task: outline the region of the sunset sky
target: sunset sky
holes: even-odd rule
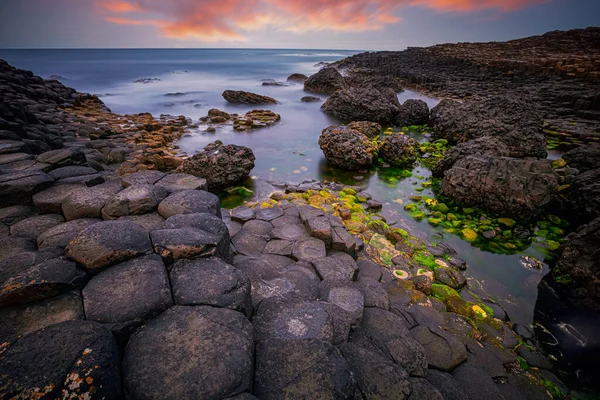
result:
[[[504,40],[539,34],[552,30],[600,26],[600,0],[302,0],[0,0],[0,48],[97,48],[144,47],[159,48],[182,47],[220,47],[338,49],[402,49],[408,46],[421,46],[447,42]]]

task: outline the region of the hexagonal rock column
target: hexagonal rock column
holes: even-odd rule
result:
[[[109,400],[122,398],[119,351],[115,339],[109,330],[96,323],[88,321],[68,321],[39,330],[21,338],[6,347],[0,357],[0,398],[90,398],[103,398]]]
[[[159,214],[165,218],[168,218],[174,215],[180,214],[199,213],[211,213],[221,218],[220,201],[216,195],[205,191],[197,190],[186,190],[178,192],[172,194],[159,203],[158,210]]]
[[[116,219],[122,216],[144,214],[156,210],[159,204],[168,194],[167,190],[163,188],[153,185],[143,184],[141,185],[133,185],[120,192],[110,199],[106,205],[102,209],[102,215],[105,220]]]
[[[193,307],[175,306],[148,323],[133,334],[126,348],[123,364],[124,372],[124,384],[127,395],[131,400],[146,399],[221,399],[239,394],[251,388],[254,346],[252,334],[252,325],[241,313],[227,309],[199,306]]]

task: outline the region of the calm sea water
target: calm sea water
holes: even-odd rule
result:
[[[270,79],[284,82],[291,73],[302,73],[309,75],[318,71],[317,63],[334,61],[356,53],[351,51],[222,49],[180,50],[0,50],[0,57],[20,68],[31,70],[42,77],[59,76],[63,83],[83,92],[96,93],[116,113],[150,112],[157,116],[163,113],[187,116],[195,120],[205,115],[210,108],[218,108],[230,112],[244,113],[253,107],[229,105],[220,95],[227,89],[250,91],[275,97],[280,103],[268,107],[282,116],[281,122],[274,126],[246,133],[236,133],[231,128],[221,127],[213,134],[202,133],[202,127],[179,142],[180,149],[190,155],[215,140],[247,146],[253,149],[257,159],[253,176],[266,180],[301,181],[305,179],[337,180],[347,184],[360,184],[385,204],[384,210],[409,229],[433,240],[443,240],[456,248],[469,265],[468,273],[473,283],[478,282],[504,306],[513,321],[525,324],[531,324],[537,292],[537,284],[548,269],[547,264],[542,271],[534,271],[524,268],[519,261],[519,255],[504,255],[494,254],[475,248],[457,236],[446,234],[424,222],[417,222],[405,214],[399,199],[408,203],[408,196],[414,193],[416,178],[409,178],[393,183],[376,172],[365,174],[362,180],[354,180],[355,174],[348,174],[328,166],[316,142],[322,129],[338,122],[320,111],[320,103],[303,103],[299,100],[305,95],[301,85],[293,84],[286,86],[262,86],[262,81]],[[421,98],[433,107],[439,101],[408,91],[399,94],[401,102],[409,98]],[[526,253],[541,259],[542,255],[532,246]],[[430,172],[418,167],[413,174],[427,176]],[[149,83],[134,83],[143,78],[155,79]],[[428,189],[421,194],[432,194]]]

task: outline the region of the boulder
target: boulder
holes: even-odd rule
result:
[[[495,157],[479,155],[472,155],[464,158],[456,163],[451,169],[447,170],[441,183],[441,194],[465,205],[472,205],[503,216],[520,219],[529,219],[539,214],[548,203],[558,187],[557,178],[549,162],[545,160],[524,160],[502,157]]]
[[[308,78],[309,77],[305,75],[300,73],[294,73],[289,76],[288,75],[287,81],[302,82],[306,81]]]
[[[385,137],[379,148],[379,156],[387,163],[395,167],[402,168],[411,168],[418,156],[418,142],[406,135],[395,133]]]
[[[422,345],[426,355],[429,368],[432,368],[448,372],[452,370],[463,362],[467,360],[467,351],[464,344],[453,335],[438,329],[433,330],[424,326],[416,326],[410,330],[411,337]]]
[[[591,144],[581,145],[574,148],[565,153],[562,157],[567,163],[569,167],[578,169],[581,172],[600,168],[600,144],[592,143]]]
[[[246,275],[241,271],[219,258],[211,257],[211,258],[192,260],[181,260],[176,262],[169,272],[170,280],[173,290],[173,297],[176,304],[193,306],[198,305],[206,305],[215,307],[228,308],[242,313],[249,317],[252,313],[252,305],[250,296],[251,286],[250,281]]]
[[[72,184],[56,185],[35,194],[32,197],[33,202],[38,209],[40,213],[44,214],[49,213],[57,214],[62,212],[62,204],[66,198],[76,191],[85,188],[85,184],[78,183]]]
[[[452,373],[453,376],[458,383],[460,388],[468,397],[473,399],[482,398],[493,400],[503,400],[504,398],[496,386],[492,378],[488,375],[479,367],[469,362],[466,362],[456,368]]]
[[[49,164],[54,168],[58,168],[74,165],[81,165],[86,162],[86,158],[85,154],[81,149],[77,148],[64,148],[62,149],[54,150],[43,153],[39,155],[35,158],[37,162]]]
[[[156,183],[167,175],[162,172],[154,170],[146,170],[137,172],[124,176],[121,180],[122,186],[126,188],[133,185],[152,185]]]
[[[115,331],[129,330],[140,324],[143,320],[156,316],[173,305],[167,272],[161,258],[156,255],[149,255],[119,264],[99,273],[91,279],[82,291],[84,308],[87,319],[101,323]]]
[[[5,398],[20,398],[24,399],[39,398],[103,398],[109,400],[123,399],[120,370],[120,356],[115,338],[109,330],[96,323],[89,321],[67,321],[31,333],[8,345],[0,356],[0,397]]]
[[[391,124],[395,122],[398,116],[400,105],[396,94],[392,89],[384,88],[377,89],[373,88],[350,88],[337,91],[322,105],[321,109],[325,112],[343,121],[369,121],[384,124]]]
[[[570,189],[569,187],[566,213],[576,222],[585,223],[595,218],[600,217],[600,168],[596,168],[582,173],[576,176],[571,183]]]
[[[71,241],[83,230],[91,225],[101,221],[100,219],[85,218],[79,219],[59,224],[47,230],[37,236],[37,244],[39,249],[55,247],[66,248]]]
[[[217,141],[206,146],[203,151],[195,154],[191,157],[185,160],[182,165],[181,170],[186,173],[205,178],[209,188],[214,189],[227,187],[248,177],[254,166],[255,157],[251,149],[243,146],[231,145],[223,145],[221,141]]]
[[[73,165],[75,166],[71,166],[61,167],[53,170],[48,173],[49,176],[58,181],[59,180],[81,176],[95,174],[98,172],[94,169],[89,167],[83,166],[79,166]]]
[[[323,130],[319,139],[319,145],[325,156],[328,162],[337,167],[349,170],[358,170],[372,165],[375,159],[377,149],[373,143],[363,134],[344,125],[333,125]]]
[[[448,373],[443,372],[432,369],[429,369],[426,377],[427,381],[439,391],[442,395],[445,400],[463,400],[467,398],[466,394],[463,392],[458,383],[453,376]]]
[[[131,215],[138,215],[148,213],[156,210],[159,204],[168,194],[167,190],[159,186],[148,184],[141,184],[139,185],[133,185],[118,193],[108,201],[102,209],[102,215],[105,220],[113,219],[117,219],[122,216]]]
[[[429,106],[422,100],[411,99],[407,100],[400,106],[398,115],[396,120],[396,124],[403,127],[405,126],[418,125],[426,125],[429,121]]]
[[[342,356],[339,350],[328,342],[316,339],[304,340],[273,340],[257,343],[255,372],[253,393],[261,399],[270,400],[289,398],[322,399],[351,399],[357,396],[355,383],[348,363]]]
[[[437,177],[443,177],[445,171],[451,168],[455,163],[469,155],[484,155],[498,157],[507,157],[511,154],[508,148],[499,138],[490,136],[485,136],[461,143],[449,149],[445,154],[443,159],[437,162],[436,166],[432,169],[432,174]]]
[[[22,220],[10,226],[10,233],[12,236],[29,238],[35,240],[39,235],[63,222],[64,218],[58,214],[47,214],[45,215],[33,216]]]
[[[0,208],[0,222],[9,226],[13,224],[30,216],[38,214],[35,207],[24,205],[16,205],[3,208]]]
[[[101,210],[108,201],[123,188],[119,184],[102,184],[91,188],[83,187],[72,191],[70,195],[63,200],[61,206],[62,212],[67,221],[83,218],[101,218]]]
[[[221,399],[239,394],[251,389],[254,347],[251,324],[242,314],[225,308],[174,306],[136,331],[131,337],[125,351],[123,363],[123,374],[125,391],[131,400],[149,399]]]
[[[292,253],[292,257],[299,261],[307,261],[311,262],[326,256],[326,250],[325,243],[319,239],[313,238],[307,238],[299,241],[295,243]]]
[[[148,232],[140,226],[130,221],[104,221],[92,225],[81,231],[75,239],[71,241],[65,252],[68,257],[78,262],[87,270],[95,271],[116,263],[147,254],[152,253],[152,246]]]
[[[408,398],[410,400],[418,400],[422,399],[435,400],[445,400],[441,393],[431,384],[427,380],[423,378],[411,378],[410,381],[413,390]]]
[[[376,122],[362,121],[355,121],[348,124],[347,125],[349,128],[357,131],[361,133],[370,139],[378,139],[381,134],[382,126]]]
[[[325,94],[329,95],[345,87],[344,78],[335,68],[324,68],[309,77],[304,82],[304,90],[311,92]]]
[[[451,144],[461,143],[484,136],[498,137],[508,147],[511,157],[532,157],[545,158],[547,154],[545,136],[543,130],[543,120],[535,106],[533,101],[515,96],[501,95],[490,97],[480,101],[465,103],[461,103],[451,100],[443,100],[431,110],[431,123],[435,139],[443,138],[448,140]]]
[[[170,173],[156,182],[155,185],[161,187],[165,189],[170,193],[188,190],[207,190],[207,183],[206,179],[200,178],[189,174],[181,173]]]
[[[250,92],[229,90],[225,90],[222,94],[223,97],[227,102],[235,104],[274,104],[278,102],[274,98],[267,96],[256,94]]]
[[[197,190],[186,190],[184,191],[176,192],[162,200],[158,206],[158,212],[164,219],[179,214],[204,213],[209,213],[221,217],[220,200],[216,195],[205,191]]]
[[[8,174],[0,175],[0,207],[6,207],[15,205],[19,205],[31,203],[33,195],[48,188],[53,184],[54,180],[44,172],[39,171],[29,171],[12,173]]]

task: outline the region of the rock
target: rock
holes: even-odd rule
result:
[[[52,178],[58,181],[63,179],[70,178],[87,175],[95,174],[98,172],[94,169],[89,167],[81,166],[68,166],[59,168],[49,171],[48,175]]]
[[[4,322],[0,328],[0,341],[4,342],[9,341],[13,338],[26,335],[33,332],[64,321],[81,320],[85,318],[81,296],[78,291],[72,291],[56,297],[32,303],[10,307],[5,307],[0,310],[0,320]]]
[[[305,225],[308,232],[311,237],[314,237],[323,241],[327,244],[326,245],[331,243],[332,229],[331,225],[327,216],[319,216],[306,220]]]
[[[186,398],[203,399],[221,399],[239,394],[251,389],[254,345],[252,338],[252,325],[242,314],[228,309],[199,306],[194,307],[174,306],[136,331],[131,337],[125,351],[123,363],[123,374],[125,391],[130,399],[182,399]]]
[[[302,82],[306,81],[309,78],[306,75],[298,73],[295,73],[288,76],[287,81]]]
[[[319,289],[321,298],[326,301],[339,307],[346,312],[351,325],[359,325],[362,320],[363,310],[365,306],[364,300],[364,296],[360,290],[355,286],[347,284],[335,282],[322,282]]]
[[[410,382],[413,389],[408,399],[411,400],[429,399],[434,400],[445,400],[441,393],[430,383],[426,379],[420,378],[411,378]]]
[[[264,253],[280,255],[285,256],[291,256],[293,251],[294,243],[290,241],[284,240],[279,240],[275,239],[268,242],[265,247],[263,251]]]
[[[35,158],[37,162],[49,164],[54,168],[59,168],[74,165],[80,165],[86,163],[86,157],[82,150],[78,148],[64,148],[62,149],[49,151],[39,155]]]
[[[41,214],[56,214],[62,212],[62,204],[66,198],[76,191],[85,188],[85,185],[76,183],[76,184],[55,185],[32,196],[33,202]]]
[[[119,217],[118,220],[130,221],[140,226],[149,231],[157,230],[166,220],[157,212],[150,213],[141,215],[135,215]]]
[[[272,299],[283,302],[309,302],[316,301],[318,297],[318,278],[308,272],[301,270],[295,269],[293,264],[284,268],[277,272],[271,272],[271,274],[263,279],[252,276],[252,288],[251,292],[252,298],[252,302],[255,306],[268,299]],[[334,318],[334,338],[335,336],[335,315]]]
[[[551,271],[551,275],[555,280],[560,281],[560,277],[565,276],[570,277],[570,282],[558,286],[559,292],[569,301],[575,304],[600,310],[600,271],[598,270],[599,256],[597,248],[600,238],[600,218],[596,218],[588,224],[581,226],[576,232],[569,234],[559,250],[559,258],[557,264]]]
[[[47,230],[37,236],[37,244],[39,249],[55,247],[66,248],[71,241],[76,238],[80,232],[91,225],[101,221],[100,219],[83,218],[59,224]]]
[[[231,220],[239,222],[244,223],[250,220],[254,219],[255,215],[255,210],[256,209],[243,206],[239,206],[231,210]]]
[[[30,216],[37,214],[36,210],[33,206],[19,205],[0,208],[0,222],[9,226],[13,224]]]
[[[600,168],[581,173],[574,178],[571,184],[568,195],[569,196],[565,212],[577,223],[586,223],[595,218],[600,217]]]
[[[400,126],[424,125],[428,124],[429,120],[429,108],[427,104],[422,100],[408,99],[400,106],[396,124]]]
[[[36,247],[34,241],[30,239],[26,238],[22,238],[9,236],[0,236],[0,261],[11,259],[11,258],[20,254],[25,251],[34,251]]]
[[[466,286],[467,282],[466,278],[462,272],[451,268],[439,267],[434,272],[436,282],[442,283],[454,289],[459,290]]]
[[[382,126],[379,124],[374,122],[364,121],[355,121],[346,125],[351,129],[355,130],[361,133],[370,139],[377,139],[381,136]]]
[[[339,258],[331,257],[323,257],[321,258],[313,259],[312,262],[318,275],[322,280],[336,282],[349,282],[355,280],[358,270],[356,263],[352,259],[348,260],[343,260]]]
[[[101,269],[110,265],[153,252],[148,232],[140,226],[129,221],[104,221],[92,225],[84,229],[69,245],[66,250],[66,256],[81,264],[85,269],[93,271]]]
[[[334,68],[324,68],[312,75],[306,80],[304,82],[304,90],[311,92],[325,94],[329,95],[345,87],[344,79],[340,73]]]
[[[471,339],[465,340],[468,353],[468,361],[478,366],[486,373],[495,380],[502,379],[506,379],[508,376],[507,372],[499,358],[495,355],[494,351],[490,350],[487,345],[483,345],[476,341]],[[492,347],[497,345],[491,344]]]
[[[72,191],[70,195],[63,200],[61,206],[62,212],[67,221],[83,218],[101,218],[101,211],[105,204],[123,188],[118,184],[104,184],[88,188],[82,188]]]
[[[46,215],[34,216],[22,220],[10,226],[10,232],[12,236],[29,238],[35,240],[39,235],[63,222],[64,218],[60,215],[56,214],[48,214]]]
[[[6,207],[15,205],[19,205],[31,203],[33,195],[51,186],[54,181],[52,178],[42,171],[34,171],[28,172],[26,171],[0,175],[0,207]]]
[[[416,326],[409,331],[413,339],[420,343],[425,351],[429,368],[432,368],[449,372],[459,365],[467,359],[467,351],[463,343],[451,334],[446,333],[440,330],[433,330],[424,326]]]
[[[339,90],[326,100],[321,109],[325,112],[343,121],[367,121],[376,122],[382,124],[390,124],[396,121],[400,107],[396,93],[392,89],[384,88],[376,89],[371,87],[369,88],[352,88]]]
[[[173,193],[181,191],[192,190],[207,190],[207,183],[206,179],[200,178],[189,174],[181,173],[171,173],[157,181],[155,185],[166,189],[169,193]]]
[[[460,387],[458,383],[453,376],[448,373],[443,372],[432,369],[429,369],[426,377],[427,381],[439,391],[442,395],[445,400],[461,400],[468,399],[466,395]]]
[[[168,218],[174,215],[179,214],[204,213],[209,213],[221,217],[220,202],[219,198],[215,195],[206,191],[194,190],[184,190],[186,191],[175,192],[160,202],[158,209],[159,214],[164,218]]]
[[[319,139],[319,145],[329,163],[340,168],[350,170],[358,170],[372,165],[375,160],[376,149],[372,142],[363,134],[346,126],[334,125],[323,130]]]
[[[272,231],[271,234],[271,238],[285,240],[294,242],[300,239],[308,238],[309,236],[304,226],[299,224],[300,221],[296,221],[299,223],[287,224],[279,227],[275,227]]]
[[[260,95],[249,92],[228,90],[225,90],[222,95],[224,99],[230,103],[239,104],[274,104],[278,102],[274,98],[267,96]]]
[[[361,276],[360,275],[363,270],[361,268],[359,272],[358,287],[364,295],[364,303],[365,307],[376,307],[387,311],[390,307],[390,300],[388,294],[378,280],[377,280],[365,275]]]
[[[251,233],[247,231],[243,229],[232,238],[232,243],[238,253],[246,255],[258,255],[263,252],[268,242],[262,237]]]
[[[371,279],[379,282],[382,276],[382,267],[375,263],[369,260],[358,260],[357,265],[359,269],[358,280],[359,282],[365,278]]]
[[[267,221],[271,221],[284,215],[284,209],[278,206],[274,206],[276,207],[268,208],[261,208],[257,210],[256,211],[256,219],[258,220]]]
[[[21,152],[30,153],[31,151],[27,145],[27,144],[21,141],[15,140],[0,140],[0,154],[3,154]]]
[[[600,168],[600,144],[590,144],[578,146],[563,154],[562,157],[567,163],[569,167],[578,169],[581,172],[585,172],[591,170]]]
[[[17,161],[7,164],[0,165],[0,173],[4,174],[8,174],[22,172],[27,172],[40,171],[47,172],[50,166],[47,164],[39,163],[33,160],[20,160],[22,161]]]
[[[417,158],[418,153],[417,146],[418,145],[417,141],[408,136],[397,133],[395,133],[385,137],[379,148],[379,156],[387,163],[395,167],[402,168],[411,168]]]
[[[219,258],[212,257],[205,259],[200,259],[191,261],[181,260],[175,263],[169,272],[173,293],[173,297],[176,304],[193,306],[198,305],[206,305],[215,307],[228,308],[242,313],[249,317],[252,313],[252,305],[250,296],[251,284],[247,276],[241,271]]]
[[[522,345],[516,348],[516,353],[526,361],[528,365],[532,367],[539,368],[547,370],[552,370],[553,365],[539,352],[534,350],[529,349],[526,345]]]
[[[146,170],[137,172],[124,176],[121,180],[122,186],[126,188],[133,185],[152,185],[156,183],[167,175],[162,172],[154,170]],[[190,189],[196,189],[195,187]]]
[[[451,169],[447,170],[441,184],[441,194],[465,205],[471,205],[480,207],[490,212],[510,217],[527,220],[540,213],[558,187],[557,179],[549,163],[544,160],[521,160],[503,157],[475,156],[466,157],[456,163]]]
[[[167,190],[161,187],[148,184],[142,184],[140,185],[133,185],[118,193],[108,201],[102,209],[102,215],[105,220],[113,219],[117,219],[122,216],[131,215],[136,215],[145,214],[156,210],[159,204],[168,194]]]
[[[310,238],[306,239],[302,239],[296,243],[292,252],[292,257],[299,261],[307,261],[311,262],[317,260],[326,256],[326,252],[325,243],[318,239],[314,238]]]
[[[181,170],[186,173],[205,178],[210,189],[227,187],[246,178],[250,173],[254,167],[255,158],[252,150],[243,146],[231,145],[223,145],[220,140],[205,146],[204,151],[195,154],[191,157],[185,160],[182,165]]]
[[[0,356],[0,368],[3,372],[0,378],[0,395],[4,398],[12,397],[23,398],[90,398],[120,399],[123,395],[121,385],[119,352],[116,341],[109,330],[96,323],[88,321],[67,321],[37,331],[23,337],[8,346]]]
[[[86,273],[77,269],[74,263],[69,262],[63,258],[53,258],[31,266],[6,277],[0,287],[0,306],[29,303],[48,298],[67,292],[84,284],[87,279]]]
[[[333,324],[333,320],[329,313],[317,302],[292,302],[290,303],[280,302],[275,299],[268,299],[261,302],[253,319],[253,324],[255,331],[254,339],[257,341],[264,341],[269,342],[276,339],[286,340],[309,339],[318,339],[331,342],[333,338],[334,329]]]
[[[484,372],[477,366],[469,362],[466,362],[456,368],[452,373],[452,375],[458,383],[463,392],[470,398],[476,399],[481,398],[499,400],[503,400],[504,398],[489,375]]]
[[[412,376],[425,376],[427,368],[427,361],[424,349],[420,344],[410,337],[407,327],[403,319],[392,313],[378,308],[368,308],[364,310],[362,328],[369,339],[383,351],[393,361],[401,366]]]
[[[340,251],[350,254],[355,256],[357,251],[357,242],[354,236],[350,235],[344,227],[334,227],[332,233],[332,241],[331,245],[333,250]]]
[[[307,103],[317,102],[321,102],[322,101],[319,97],[311,96],[305,96],[301,98],[301,101]]]
[[[444,100],[431,110],[431,122],[435,139],[444,138],[453,144],[465,142],[484,136],[495,136],[507,145],[511,157],[532,157],[545,158],[547,153],[546,148],[546,142],[543,130],[543,122],[534,103],[513,95],[497,95],[477,102],[461,103],[451,100]]]
[[[161,258],[156,255],[150,255],[125,262],[114,266],[94,276],[82,291],[85,311],[87,319],[101,323],[114,331],[129,330],[135,327],[145,320],[154,317],[169,308],[173,303],[167,272]]]
[[[451,168],[460,160],[470,155],[484,155],[498,157],[508,157],[510,153],[508,148],[499,138],[490,136],[486,136],[461,143],[449,149],[442,160],[438,161],[432,172],[433,175],[437,177],[444,177],[444,172]]]

